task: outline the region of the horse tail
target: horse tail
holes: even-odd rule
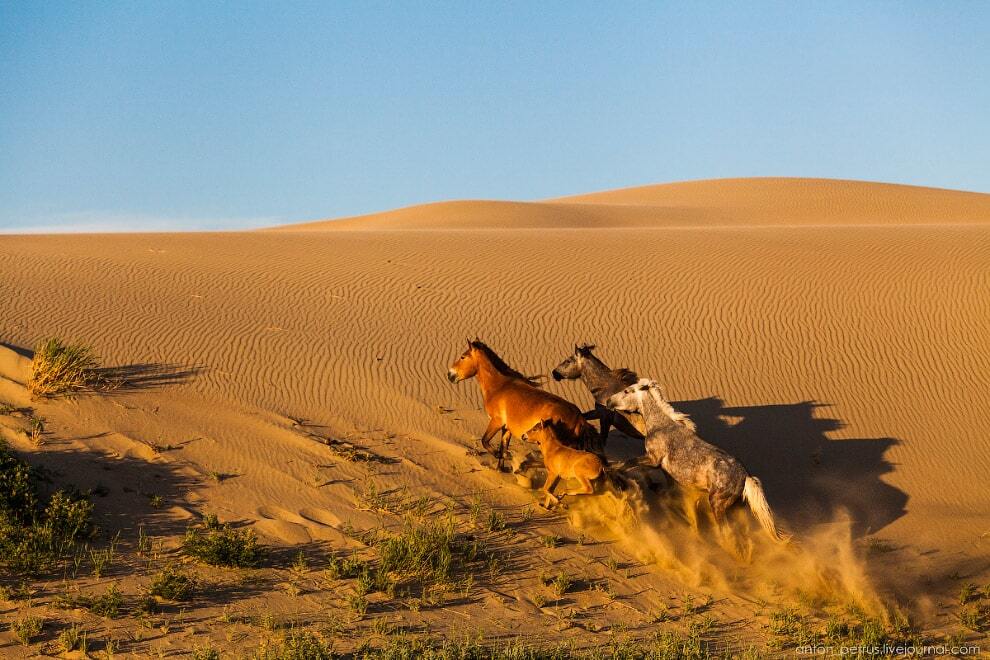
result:
[[[788,542],[791,536],[783,534],[777,529],[771,509],[766,499],[762,485],[758,478],[751,476],[747,476],[744,483],[742,498],[746,502],[763,529],[776,541],[782,543]]]

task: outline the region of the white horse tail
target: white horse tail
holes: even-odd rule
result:
[[[776,527],[773,515],[764,493],[760,479],[748,475],[744,483],[742,498],[747,503],[760,524],[768,534],[778,542],[785,543],[790,539],[789,535],[782,534]]]

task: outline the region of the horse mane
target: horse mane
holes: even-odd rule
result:
[[[662,411],[673,421],[681,425],[693,433],[697,431],[695,424],[688,415],[674,409],[668,401],[662,396],[655,397],[655,399]]]
[[[509,366],[504,360],[482,341],[477,339],[470,342],[472,347],[482,352],[495,368],[499,372],[504,375],[521,379],[534,386],[538,387],[542,387],[543,376],[527,376]]]
[[[637,373],[625,368],[619,368],[611,370],[612,375],[616,377],[624,386],[630,386],[634,385],[639,381],[639,377]]]

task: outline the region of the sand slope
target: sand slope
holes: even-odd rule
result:
[[[182,529],[186,519],[203,510],[250,522],[272,542],[352,544],[342,527],[376,525],[376,515],[356,510],[357,494],[369,479],[436,498],[482,494],[508,508],[531,502],[530,493],[491,473],[469,454],[485,424],[475,383],[449,384],[443,374],[468,337],[482,336],[513,365],[529,373],[547,373],[580,341],[597,342],[602,359],[656,378],[697,423],[702,436],[736,454],[763,481],[772,505],[797,534],[814,535],[848,512],[855,538],[882,537],[900,550],[874,567],[892,589],[906,573],[932,575],[931,594],[959,590],[945,575],[986,576],[990,533],[986,421],[990,416],[990,298],[990,196],[866,183],[763,179],[672,184],[537,204],[470,202],[424,206],[352,220],[253,233],[3,237],[0,241],[0,341],[26,348],[48,334],[85,340],[110,364],[128,368],[134,387],[113,395],[39,404],[74,448],[116,457],[134,470],[141,460],[157,466],[170,507],[154,511],[119,492],[110,496],[112,515],[156,515],[164,532]],[[370,469],[335,460],[310,434],[346,436],[399,463]],[[587,406],[591,397],[573,382],[547,387]],[[676,590],[681,576],[657,570],[639,579]],[[578,562],[602,550],[569,546],[553,561]],[[645,613],[654,598],[631,582],[629,604]],[[502,614],[524,630],[533,613],[517,603]],[[497,605],[487,601],[465,606],[466,615],[481,616]],[[500,590],[515,595],[519,583],[507,577]],[[532,582],[540,562],[519,569]],[[535,531],[563,528],[550,519]]]
[[[337,229],[570,228],[596,228],[694,226],[698,227],[779,225],[920,224],[990,224],[990,195],[942,189],[856,181],[789,178],[750,178],[695,181],[637,187],[535,202],[457,201],[420,205],[381,213],[329,221],[319,221],[272,228],[279,231],[301,231]]]

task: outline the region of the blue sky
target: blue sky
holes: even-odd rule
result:
[[[879,180],[990,192],[990,2],[687,2],[668,3],[282,2],[2,2],[0,6],[0,228],[150,229],[233,228],[338,216],[452,198],[536,199],[647,183],[734,176],[815,176]]]

